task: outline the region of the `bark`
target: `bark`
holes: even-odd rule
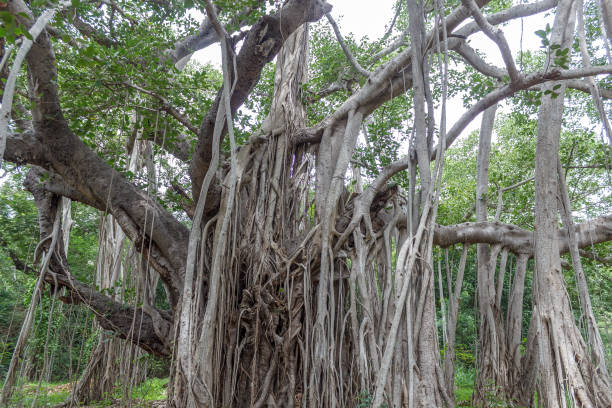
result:
[[[449,363],[440,368],[431,247],[478,243],[520,255],[510,314],[513,378],[518,377],[516,367],[525,263],[540,244],[532,232],[486,220],[486,206],[478,208],[479,222],[450,226],[434,225],[446,131],[440,130],[441,146],[434,154],[429,143],[434,127],[431,109],[427,125],[424,106],[433,104],[428,89],[427,54],[446,37],[439,24],[426,34],[421,5],[409,9],[413,44],[371,73],[363,70],[366,80],[331,116],[308,130],[299,92],[306,77],[306,32],[303,22],[317,20],[331,8],[325,1],[285,1],[278,13],[263,17],[251,27],[231,69],[232,43],[214,15],[211,1],[207,2],[209,17],[198,34],[176,48],[175,56],[220,38],[224,45],[224,87],[198,129],[198,145],[190,166],[195,207],[191,238],[187,229],[154,200],[104,163],[71,132],[61,112],[56,86],[55,60],[47,34],[43,32],[26,60],[37,89],[33,131],[9,137],[5,156],[12,161],[39,165],[48,172],[49,179],[34,186],[46,194],[61,194],[110,213],[168,289],[171,313],[154,309],[148,291],[144,307],[126,306],[121,299],[110,298],[74,280],[64,257],[53,258],[50,277],[69,290],[65,302],[86,302],[96,313],[100,326],[154,354],[174,357],[169,397],[173,406],[351,406],[364,395],[374,398],[375,405],[453,406],[447,389],[452,380],[452,356],[461,280],[458,275],[449,315]],[[350,191],[344,180],[363,119],[382,104],[415,85],[416,161],[408,157],[386,166],[366,191]],[[239,151],[233,145],[231,119],[259,79],[263,66],[278,54],[274,97],[270,117]],[[513,83],[501,86],[472,107],[448,133],[448,145],[479,112],[520,90],[556,79],[571,80],[612,70],[605,67],[515,75],[511,59],[504,54]],[[500,267],[496,288],[493,272],[496,256],[481,257],[480,282],[482,297],[485,345],[500,361],[506,342],[497,330],[505,268]],[[471,34],[481,28],[503,45],[504,40],[490,25],[553,7],[552,1],[514,7],[484,20],[477,7],[488,1],[461,5],[441,21],[449,34],[472,14],[479,24],[462,26]],[[576,240],[578,247],[612,239],[612,216],[604,216],[576,227]],[[533,350],[542,343],[543,318],[533,320],[524,368],[539,360]],[[412,188],[406,201],[387,180],[410,166]],[[231,165],[219,167],[215,157],[226,131],[232,143]],[[556,229],[547,236],[555,241],[554,257],[571,247],[563,232]],[[479,198],[485,194],[486,172],[479,172]],[[11,12],[29,11],[20,0],[10,3]],[[187,125],[190,121],[166,103],[166,110]],[[187,159],[189,150],[181,142],[174,154]],[[433,155],[440,155],[432,176],[429,162]],[[416,194],[417,161],[422,185]],[[150,283],[147,267],[138,274]],[[392,247],[399,248],[399,259],[392,258]],[[20,21],[30,26],[32,20],[20,15]],[[163,96],[140,89],[163,102]]]
[[[528,258],[526,254],[520,254],[518,258],[510,295],[508,303],[507,320],[507,335],[508,367],[509,375],[508,374],[509,387],[515,399],[519,395],[515,391],[521,388],[517,385],[520,383],[521,369],[521,350],[523,330],[522,326],[524,287]]]
[[[449,290],[449,309],[448,332],[448,344],[445,350],[444,357],[444,372],[445,382],[449,391],[454,400],[455,352],[456,329],[459,307],[459,302],[461,294],[464,274],[469,246],[468,244],[464,244],[455,281],[454,290],[451,295]]]
[[[490,247],[484,244],[478,244],[477,251],[478,302],[480,309],[479,353],[478,370],[473,398],[475,405],[484,406],[488,404],[488,394],[502,394],[507,384],[507,369],[505,355],[505,330],[500,308],[496,301],[498,292],[503,288],[503,279],[497,283],[500,288],[496,291],[495,280],[495,274],[497,263],[497,257],[501,248],[499,244]],[[488,217],[488,206],[487,202],[488,186],[488,174],[492,133],[497,105],[493,105],[484,112],[481,126],[477,166],[476,207],[476,216],[477,222],[486,222]]]
[[[102,215],[100,224],[98,261],[96,267],[96,287],[112,293],[111,299],[126,304],[144,304],[140,310],[134,309],[134,313],[146,313],[151,311],[155,301],[155,291],[158,281],[158,274],[152,274],[147,262],[140,259],[137,249],[128,242],[120,226],[111,215]],[[70,404],[84,404],[102,400],[111,396],[117,384],[121,384],[124,400],[131,400],[131,388],[146,379],[147,367],[139,359],[145,352],[137,346],[137,341],[125,341],[107,333],[98,325],[98,343],[89,358],[88,363],[78,382],[72,390],[69,399]],[[150,143],[137,140],[132,147],[128,169],[135,173],[142,171],[138,163],[149,152]],[[149,160],[145,162],[149,183],[155,184],[154,170]],[[131,337],[137,339],[141,337],[141,327],[135,326],[136,320],[132,319]],[[131,289],[135,294],[131,300],[125,296]]]
[[[564,89],[562,84],[559,98],[545,97],[540,108],[538,120],[538,134],[536,148],[535,266],[534,315],[538,325],[537,339],[539,363],[538,398],[540,404],[545,407],[566,407],[568,403],[586,407],[609,406],[612,402],[610,387],[596,370],[590,357],[585,343],[575,323],[565,291],[559,256],[557,199],[558,185],[557,168]],[[561,1],[555,20],[551,42],[562,47],[571,45],[571,31],[574,26],[573,13],[575,9],[572,0]]]
[[[235,72],[236,83],[230,96],[232,116],[244,102],[259,79],[263,67],[275,57],[281,48],[285,40],[300,26],[304,23],[317,21],[326,13],[331,10],[331,6],[324,1],[314,0],[302,1],[292,0],[283,5],[282,9],[273,15],[263,17],[252,26],[236,59],[237,72]],[[199,198],[200,189],[203,179],[212,157],[212,147],[213,134],[220,102],[223,94],[223,88],[218,93],[216,100],[208,111],[200,126],[197,145],[190,166],[194,201]],[[224,129],[223,135],[228,130]]]
[[[562,170],[561,163],[559,159],[557,164],[560,199],[561,203],[561,217],[568,233],[569,251],[571,255],[572,262],[577,284],[581,308],[585,319],[587,322],[587,336],[597,377],[601,379],[604,387],[611,391],[608,370],[606,366],[605,349],[599,331],[591,303],[586,276],[582,266],[578,244],[576,238],[576,230],[571,212],[571,205],[569,195],[565,181],[565,176]]]
[[[498,244],[508,249],[515,254],[526,254],[530,257],[534,256],[534,247],[535,241],[532,231],[525,230],[513,225],[496,222],[468,223],[470,222],[451,226],[436,226],[436,232],[434,238],[435,244],[445,248],[459,243],[475,243]],[[599,243],[608,241],[612,239],[612,215],[605,215],[580,224],[576,226],[576,238],[580,249]],[[556,231],[559,253],[563,254],[568,252],[569,245],[566,229]]]

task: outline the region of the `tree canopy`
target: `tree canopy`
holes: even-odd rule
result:
[[[64,1],[0,0],[2,104],[0,111],[0,155],[3,172],[0,196],[1,309],[3,404],[11,402],[19,370],[31,379],[54,378],[72,381],[68,406],[102,399],[121,382],[125,399],[151,368],[168,377],[167,404],[173,407],[258,406],[367,406],[450,407],[462,403],[455,382],[462,370],[475,372],[470,403],[476,406],[516,405],[605,407],[612,405],[610,338],[612,209],[610,100],[612,96],[612,7],[607,0],[506,0],[396,1],[382,38],[360,38],[344,29],[331,0]],[[508,23],[549,17],[534,33],[521,31],[521,37],[536,39],[539,48],[510,49]],[[221,47],[221,66],[198,62],[199,50]],[[501,55],[502,66],[492,63],[491,54]],[[465,112],[452,121],[449,112]]]

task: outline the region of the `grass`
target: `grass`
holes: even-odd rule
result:
[[[458,406],[465,406],[469,407],[471,398],[473,392],[474,384],[474,369],[467,369],[459,365],[457,368],[455,376],[455,399]]]
[[[68,398],[70,388],[68,383],[50,383],[42,382],[39,390],[37,394],[38,382],[24,384],[22,388],[16,389],[11,401],[11,406],[16,408],[23,407],[52,407],[62,403]]]
[[[65,402],[69,395],[71,383],[42,383],[39,391],[37,394],[38,383],[25,383],[20,389],[16,389],[11,401],[11,407],[19,408],[32,407],[38,408],[47,407],[54,407]],[[147,402],[162,400],[166,399],[167,391],[168,378],[151,378],[132,389],[133,407],[139,407],[148,406]],[[112,397],[88,407],[107,407],[117,401],[122,399],[121,385],[117,385]]]
[[[152,378],[147,380],[138,386],[133,389],[132,394],[132,398],[138,400],[147,401],[151,401],[162,400],[166,398],[167,394],[167,387],[169,379],[167,378]]]
[[[132,389],[133,407],[142,407],[147,406],[148,402],[164,400],[167,395],[168,378],[151,378]],[[46,383],[42,382],[34,407],[38,408],[55,406],[65,402],[69,394],[70,388],[70,383]],[[459,365],[456,370],[455,381],[455,399],[458,407],[472,407],[471,402],[474,385],[474,370],[463,367]],[[16,408],[31,407],[37,391],[38,383],[28,383],[15,392],[11,406]],[[121,386],[118,385],[113,394],[113,398],[106,401],[102,401],[89,407],[107,407],[112,403],[122,399]],[[358,398],[357,407],[368,407],[371,403],[371,395],[363,394]],[[491,401],[495,407],[505,407],[510,406],[496,401]]]

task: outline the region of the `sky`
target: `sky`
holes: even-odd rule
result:
[[[343,35],[347,36],[351,32],[357,39],[367,35],[372,40],[379,38],[384,34],[393,17],[395,0],[378,0],[374,3],[370,0],[327,0],[333,7],[331,14],[337,22]],[[535,16],[524,18],[521,25],[521,20],[516,20],[506,25],[501,27],[512,51],[516,60],[517,54],[521,47],[521,32],[522,34],[522,50],[536,50],[540,48],[541,41],[533,32],[544,28],[548,22],[552,25],[552,16],[544,17],[544,13]],[[496,45],[485,35],[480,32],[469,37],[470,46],[485,53],[488,62],[502,68],[504,64],[500,53]],[[447,101],[447,129],[450,129],[466,110],[460,97]],[[218,67],[221,66],[220,46],[213,45],[195,54],[194,58],[203,63],[209,62]],[[466,127],[461,136],[463,136],[480,127],[480,115]],[[500,105],[500,111],[507,112],[508,108]],[[440,121],[440,112],[436,112],[436,122]]]

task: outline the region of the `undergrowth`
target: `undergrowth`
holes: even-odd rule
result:
[[[56,407],[66,402],[70,392],[71,383],[47,383],[43,382],[38,392],[38,383],[27,383],[15,390],[11,403],[11,407],[17,408],[28,407],[42,408],[43,407]],[[132,389],[132,407],[147,407],[149,402],[163,400],[166,398],[166,394],[168,378],[151,378]],[[117,404],[122,398],[121,384],[117,384],[112,395],[104,400],[88,405],[88,408],[106,407]]]

